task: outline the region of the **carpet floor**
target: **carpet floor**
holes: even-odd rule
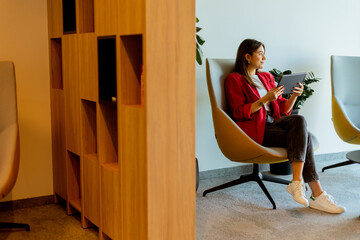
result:
[[[355,164],[343,167],[327,170],[324,173],[320,172],[323,166],[339,162],[346,159],[324,161],[316,164],[319,173],[320,181],[325,191],[334,196],[335,200],[347,208],[346,212],[342,214],[329,214],[303,206],[294,201],[291,196],[286,190],[286,185],[264,182],[277,205],[277,209],[273,210],[270,202],[255,181],[208,194],[206,197],[202,197],[203,190],[236,178],[239,176],[201,180],[197,195],[196,240],[223,240],[227,239],[266,240],[278,240],[282,239],[291,240],[307,240],[312,239],[323,240],[333,239],[356,240],[360,239],[360,164]],[[312,195],[308,187],[307,196]],[[283,178],[290,180],[291,175]]]

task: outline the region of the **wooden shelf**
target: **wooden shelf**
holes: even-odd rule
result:
[[[84,100],[80,100],[82,101],[82,111],[83,143],[83,153],[86,154],[97,154],[97,134],[96,113],[96,103],[91,101]]]
[[[118,123],[117,125],[118,118],[117,109],[117,105],[111,104],[101,104],[100,102],[99,106],[100,112],[99,111],[100,116],[99,129],[99,140],[102,144],[99,145],[99,151],[98,156],[101,163],[118,163]]]
[[[76,209],[81,212],[81,190],[80,169],[80,157],[72,152],[68,151],[68,185],[67,183],[68,189],[68,202]]]
[[[143,67],[143,43],[142,35],[125,35],[120,37],[120,69],[121,99],[121,103],[127,105],[141,105],[144,100],[144,77],[142,77]]]
[[[50,61],[51,81],[51,87],[54,88],[59,89],[63,89],[63,85],[62,66],[62,49],[61,38],[54,38],[50,39]]]
[[[103,163],[102,162],[101,167],[113,172],[117,172],[119,171],[118,168],[118,163],[112,162],[110,163]]]
[[[98,64],[99,86],[99,101],[116,102],[117,96],[116,85],[117,79],[116,74],[117,70],[116,69],[116,40],[115,36],[109,36],[107,37],[102,37],[98,38]]]
[[[78,2],[78,18],[79,22],[78,23],[79,29],[79,33],[85,33],[94,32],[94,0],[77,0]]]

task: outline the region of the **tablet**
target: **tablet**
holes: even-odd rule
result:
[[[284,94],[292,93],[293,87],[298,86],[299,86],[298,83],[303,83],[307,74],[308,73],[297,73],[295,74],[283,75],[278,85],[278,86],[282,85],[285,87],[283,95]]]

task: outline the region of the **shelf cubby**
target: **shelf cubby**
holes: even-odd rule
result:
[[[117,75],[116,66],[116,36],[111,36],[109,37],[102,37],[98,38],[98,63],[99,95],[99,101],[105,101],[103,102],[113,103],[117,101],[117,97],[116,84],[117,80],[116,73]]]
[[[63,33],[65,34],[76,33],[76,0],[64,0],[62,1],[63,11]]]
[[[67,154],[68,162],[68,201],[70,205],[78,211],[81,212],[81,190],[80,169],[80,157],[77,155],[69,151],[67,151],[68,155]]]
[[[88,101],[86,100],[82,100],[82,114],[83,140],[83,151],[84,155],[96,155],[97,153],[97,139],[96,108],[96,102]]]
[[[120,74],[121,94],[121,103],[127,105],[140,105],[143,103],[144,95],[144,77],[142,77],[143,73],[143,42],[142,35],[125,35],[120,37]]]
[[[94,32],[94,0],[78,0],[78,9],[79,17],[78,16],[79,25],[78,23],[79,29],[79,33],[85,33]]]
[[[99,106],[100,110],[99,112],[100,116],[99,127],[99,140],[102,144],[99,145],[99,159],[101,164],[116,163],[117,165],[118,159],[118,132],[117,117],[118,119],[117,112],[117,105],[112,104],[100,103]]]
[[[63,85],[62,66],[62,47],[61,38],[54,38],[50,40],[50,52],[51,60],[50,58],[51,72],[51,86],[52,88],[63,89]]]

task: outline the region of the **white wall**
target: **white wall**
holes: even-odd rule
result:
[[[20,163],[19,172],[16,184],[10,194],[1,201],[7,201],[42,196],[53,195],[52,166],[51,143],[50,100],[49,69],[48,36],[47,25],[47,2],[43,0],[0,0],[0,60],[4,61],[9,60],[14,62],[17,85],[18,115],[20,139]]]
[[[300,1],[288,0],[276,0],[272,1],[264,0],[253,1],[243,0],[196,0],[196,14],[200,21],[198,25],[204,29],[199,33],[206,41],[203,50],[205,58],[235,58],[238,46],[244,38],[255,38],[265,44],[267,60],[263,70],[267,71],[273,68],[283,70],[290,69],[294,72],[311,71],[318,77],[322,78],[321,82],[311,85],[315,92],[302,108],[301,113],[307,119],[308,127],[317,137],[320,143],[320,147],[316,154],[340,152],[360,148],[355,145],[344,143],[336,136],[331,120],[330,55],[360,55],[360,0],[304,0]],[[196,155],[199,160],[200,171],[222,168],[238,165],[226,159],[221,153],[216,144],[212,122],[209,99],[207,91],[205,69],[205,63],[201,66],[197,66],[197,94]]]

